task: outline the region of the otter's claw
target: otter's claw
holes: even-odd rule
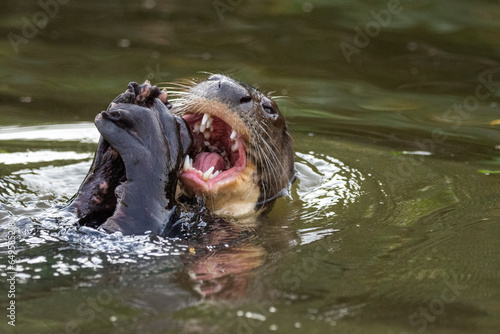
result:
[[[134,104],[145,107],[151,108],[156,98],[159,98],[168,109],[172,108],[171,104],[168,100],[168,95],[166,90],[161,90],[156,86],[151,85],[147,80],[141,85],[135,82],[131,82],[129,83],[126,91],[114,99],[112,103],[108,108],[108,109],[112,107],[113,103],[121,103]]]

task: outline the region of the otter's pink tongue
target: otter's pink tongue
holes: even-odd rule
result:
[[[193,163],[193,167],[198,170],[205,172],[211,167],[214,166],[214,171],[220,170],[224,170],[224,160],[219,154],[215,153],[204,152],[197,155],[196,156]]]

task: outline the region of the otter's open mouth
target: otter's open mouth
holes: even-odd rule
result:
[[[246,141],[242,135],[237,132],[234,128],[221,118],[225,116],[218,113],[218,116],[208,112],[204,113],[187,113],[183,115],[191,130],[193,138],[193,148],[190,153],[185,158],[180,179],[184,187],[193,192],[199,194],[213,194],[218,191],[221,187],[227,186],[236,181],[246,167]]]

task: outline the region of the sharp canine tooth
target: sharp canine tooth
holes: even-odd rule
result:
[[[209,179],[213,172],[215,167],[213,166],[211,167],[204,173],[203,174],[203,180],[205,181],[209,180]]]
[[[209,128],[209,121],[211,118],[211,116],[210,115],[205,113],[203,116],[201,123],[200,130],[202,132],[206,131],[205,130],[205,129]],[[211,124],[211,121],[210,122]]]
[[[205,113],[203,116],[201,123],[202,125],[206,125],[206,124],[210,117],[211,116]]]
[[[232,130],[232,132],[230,136],[230,139],[233,140],[236,138],[237,134],[238,133],[234,130]]]
[[[236,142],[232,145],[231,150],[233,152],[238,150],[239,145],[239,141],[234,141]]]
[[[183,171],[187,171],[191,169],[192,167],[192,165],[190,157],[187,155],[185,158],[185,159],[183,167]]]
[[[213,119],[210,115],[206,123],[206,128],[210,128],[212,124],[213,120]]]

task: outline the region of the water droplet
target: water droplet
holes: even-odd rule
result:
[[[313,9],[314,8],[313,4],[308,2],[304,2],[302,6],[302,10],[306,13],[310,13]]]
[[[131,43],[129,39],[120,39],[118,42],[118,46],[123,48],[127,48],[130,47]]]
[[[144,8],[149,9],[153,9],[156,5],[156,1],[154,0],[145,0],[143,4]]]

